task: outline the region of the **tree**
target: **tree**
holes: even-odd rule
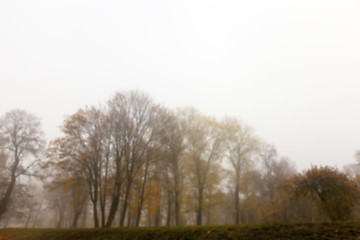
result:
[[[85,181],[88,186],[88,192],[93,208],[94,227],[108,227],[112,226],[117,210],[121,205],[120,226],[124,226],[127,212],[132,196],[135,180],[140,190],[139,201],[136,207],[135,226],[140,224],[143,201],[148,178],[148,172],[153,162],[154,154],[159,147],[163,126],[166,119],[162,120],[164,109],[153,102],[147,95],[140,92],[132,91],[133,92],[117,93],[108,103],[107,109],[100,109],[93,107],[81,109],[76,113],[66,118],[62,128],[64,136],[53,141],[48,149],[49,165],[57,171],[58,181],[71,184],[78,184]]]
[[[79,173],[78,176],[72,176],[68,174],[72,172],[62,171],[58,169],[51,168],[53,169],[49,169],[48,174],[52,174],[49,183],[44,184],[47,191],[47,195],[46,197],[53,210],[55,210],[57,222],[56,227],[64,227],[65,217],[72,218],[71,223],[67,224],[70,228],[77,228],[79,224],[78,223],[80,219],[81,214],[84,214],[85,209],[89,198],[87,182]],[[69,213],[66,216],[65,212]]]
[[[143,186],[145,187],[147,179],[147,172],[149,168],[149,162],[152,156],[152,151],[158,140],[159,122],[161,122],[159,118],[162,108],[157,104],[155,104],[149,96],[143,93],[135,91],[118,93],[109,101],[109,115],[111,123],[114,161],[115,171],[114,190],[112,196],[113,202],[110,207],[110,211],[107,226],[110,226],[118,207],[120,198],[120,193],[124,186],[124,193],[119,225],[124,227],[126,214],[128,207],[131,193],[131,189],[135,179],[141,170],[143,170]],[[142,209],[144,191],[142,191],[141,201],[138,209]],[[140,217],[141,210],[137,216],[136,225],[138,225]]]
[[[257,138],[253,135],[250,128],[244,124],[242,127],[238,121],[239,120],[227,118],[224,122],[226,134],[226,156],[230,163],[233,169],[234,194],[235,216],[235,224],[240,224],[240,188],[242,175],[244,175],[254,165],[254,161],[253,154],[257,151],[258,147],[258,142]]]
[[[172,217],[172,208],[174,211],[174,218],[176,227],[181,225],[180,219],[181,201],[181,197],[183,190],[183,180],[184,176],[183,171],[184,165],[182,156],[184,149],[184,126],[181,125],[175,114],[169,112],[163,113],[163,128],[160,135],[160,147],[161,151],[160,162],[162,164],[164,171],[162,171],[167,191],[167,204],[168,202],[167,224],[169,227]]]
[[[196,224],[202,226],[204,206],[204,191],[208,182],[212,172],[216,166],[216,162],[220,161],[223,153],[223,138],[221,125],[215,119],[201,115],[199,112],[191,108],[189,109],[185,109],[182,113],[182,121],[185,126],[185,148],[184,153],[187,164],[187,167],[190,180],[188,180],[194,184],[194,193],[192,194],[196,199]]]
[[[267,165],[268,169],[264,175],[264,180],[266,181],[265,196],[272,198],[267,198],[270,204],[264,204],[269,208],[265,209],[264,220],[274,222],[274,221],[289,222],[292,217],[291,214],[295,212],[293,203],[289,201],[290,195],[286,188],[288,180],[296,174],[296,170],[292,163],[289,159],[285,157],[281,157],[280,159],[274,159]]]
[[[263,188],[261,194],[263,201],[262,207],[263,215],[263,220],[267,222],[272,222],[282,220],[283,222],[287,222],[289,218],[290,209],[290,205],[288,202],[289,193],[284,190],[283,186],[288,178],[292,177],[296,174],[296,170],[292,162],[288,158],[284,157],[279,157],[277,152],[274,146],[263,142],[260,146],[260,150],[258,154],[261,165],[261,171],[263,184]]]
[[[301,174],[297,175],[294,179],[292,185],[293,196],[310,194],[313,199],[317,202],[319,208],[330,220],[334,221],[345,220],[351,218],[352,209],[356,204],[359,194],[359,190],[355,183],[349,180],[346,175],[340,172],[336,168],[326,167],[319,167],[315,166]]]
[[[82,189],[83,184],[85,180],[88,189],[87,192],[93,207],[93,217],[95,227],[105,226],[105,218],[104,209],[106,197],[107,174],[107,160],[104,156],[105,152],[103,133],[103,117],[102,112],[98,109],[91,107],[92,108],[81,109],[76,113],[66,118],[61,128],[65,136],[57,139],[51,142],[47,152],[47,156],[49,160],[45,166],[52,169],[54,178],[53,181],[59,186],[67,185],[69,189],[74,189],[77,184],[78,189]],[[98,208],[100,204],[101,217],[99,221]]]
[[[0,118],[0,134],[1,138],[0,153],[1,157],[0,162],[2,166],[1,172],[2,180],[0,192],[0,220],[6,211],[11,201],[12,195],[20,177],[21,176],[35,176],[34,168],[40,161],[39,157],[42,152],[45,142],[40,126],[40,122],[38,118],[31,114],[21,110],[14,110],[7,113]]]

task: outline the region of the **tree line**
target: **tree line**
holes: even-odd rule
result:
[[[169,109],[153,101],[147,94],[137,91],[117,93],[102,106],[88,106],[65,118],[61,128],[61,136],[51,141],[46,148],[39,119],[23,110],[10,111],[0,118],[0,223],[3,228],[12,224],[28,227],[74,227],[173,226],[215,224],[234,224],[272,222],[293,222],[358,219],[359,174],[353,171],[346,174],[330,167],[314,167],[302,173],[297,172],[292,162],[287,158],[279,156],[274,146],[266,143],[256,136],[250,127],[235,118],[225,117],[221,120],[205,115],[193,108]]]

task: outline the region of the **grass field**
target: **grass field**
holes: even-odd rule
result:
[[[87,239],[98,240],[128,240],[139,239],[150,240],[157,239],[164,240],[181,239],[185,240],[198,239],[242,239],[246,240],[263,239],[273,240],[278,239],[290,240],[311,239],[360,239],[360,223],[320,223],[312,224],[274,224],[252,225],[205,226],[199,227],[168,227],[148,228],[94,229],[4,229],[0,230],[0,240],[16,240],[20,239],[37,240],[61,240],[65,239],[74,240],[83,240]]]

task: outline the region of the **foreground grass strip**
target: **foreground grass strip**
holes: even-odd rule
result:
[[[360,239],[360,223],[319,223],[315,224],[273,224],[214,226],[190,227],[169,227],[147,228],[124,228],[102,229],[4,229],[0,230],[0,240],[61,240],[65,239],[72,240],[137,240],[151,240],[155,239],[164,240],[170,240],[174,239],[181,240],[195,240],[199,239],[204,240],[227,239],[241,239],[245,240],[268,239],[300,240],[301,239]]]

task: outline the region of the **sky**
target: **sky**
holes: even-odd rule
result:
[[[233,116],[251,126],[259,137],[276,147],[280,155],[290,158],[299,170],[309,168],[313,165],[327,165],[339,167],[355,162],[354,153],[360,146],[360,1],[307,0],[297,1],[282,0],[222,1],[202,0],[146,0],[0,0],[0,116],[13,109],[24,109],[40,117],[48,141],[60,135],[58,127],[62,124],[64,116],[72,114],[85,105],[103,104],[117,92],[135,89],[148,93],[154,100],[172,108],[193,106],[205,114],[218,117]]]

